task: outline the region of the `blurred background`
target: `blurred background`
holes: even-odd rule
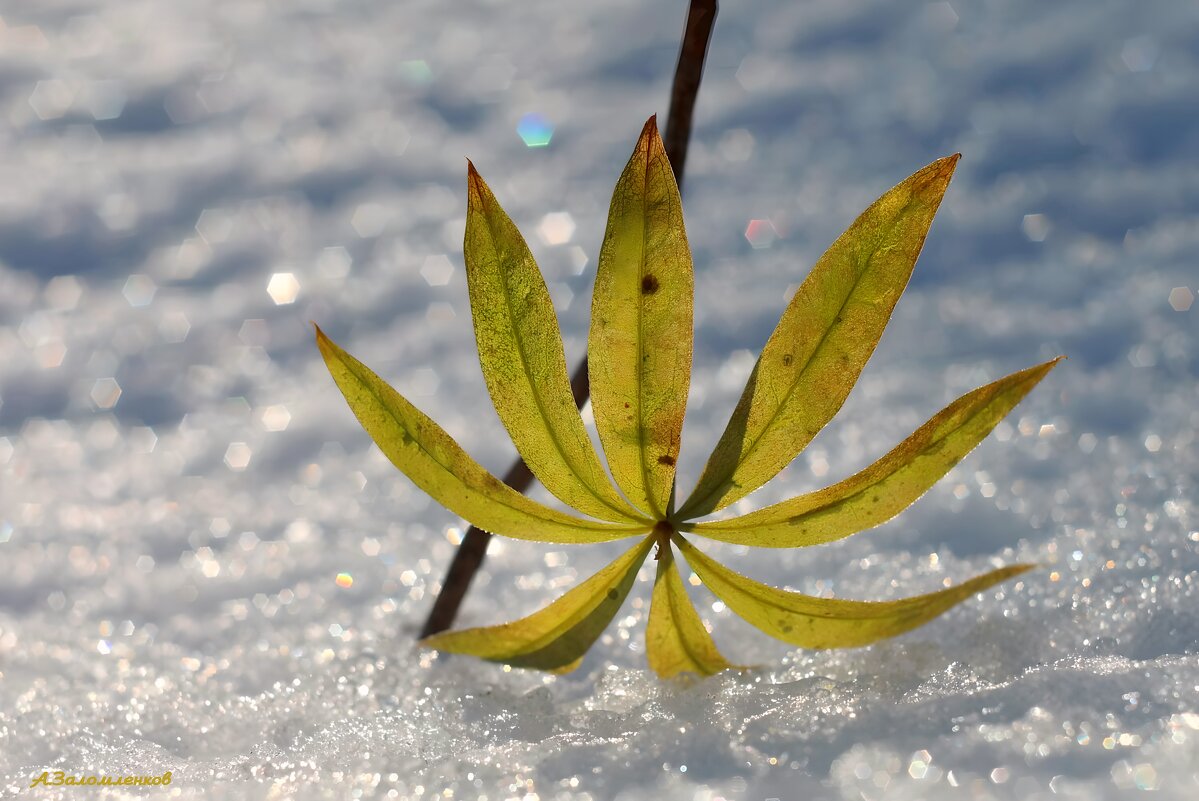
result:
[[[877,599],[915,594],[1019,558],[1047,565],[892,643],[840,654],[795,651],[756,634],[700,588],[693,597],[729,658],[765,667],[683,690],[645,672],[641,637],[651,575],[577,673],[558,680],[418,651],[411,646],[463,527],[395,472],[359,428],[318,359],[309,320],[375,369],[498,474],[514,456],[478,371],[461,255],[468,156],[526,235],[551,288],[572,364],[583,354],[595,262],[612,187],[648,115],[664,117],[687,4],[195,0],[0,2],[0,565],[0,789],[24,788],[41,770],[143,774],[175,770],[175,790],[204,797],[419,797],[445,791],[492,797],[740,797],[933,798],[969,789],[975,798],[1120,797],[1138,789],[1191,798],[1198,759],[1195,476],[1199,198],[1199,12],[1174,0],[724,3],[696,110],[683,202],[696,264],[696,355],[679,484],[692,484],[788,298],[827,245],[880,193],[938,156],[964,153],[905,298],[841,417],[772,484],[737,506],[743,512],[837,480],[874,460],[947,402],[977,385],[1062,353],[1070,356],[981,447],[899,520],[836,545],[790,553],[705,548],[756,579],[818,595]],[[622,544],[571,549],[497,541],[463,610],[463,624],[497,623],[532,611],[612,558]]]

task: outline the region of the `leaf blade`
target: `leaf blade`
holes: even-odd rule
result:
[[[373,372],[331,340],[315,325],[317,343],[328,369],[359,422],[393,464],[436,501],[485,531],[520,539],[559,543],[599,542],[633,536],[647,530],[643,524],[608,524],[577,518],[545,507],[506,486],[471,458],[442,428],[421,412]]]
[[[665,518],[673,486],[690,378],[692,353],[693,275],[678,189],[653,117],[645,125],[634,152],[614,189],[607,227],[598,262],[588,346],[592,406],[600,439],[616,483],[635,506],[659,520]]]
[[[957,154],[932,163],[883,194],[828,248],[792,298],[762,352],[744,391],[693,492],[678,513],[680,518],[695,518],[723,508],[755,490],[783,469],[839,411],[881,336],[895,304],[907,284],[929,228],[957,163]]]
[[[689,598],[676,565],[670,543],[662,543],[658,557],[657,570],[646,631],[647,656],[650,667],[661,678],[672,678],[683,673],[693,673],[702,676],[710,676],[735,666],[728,662],[716,647]]]
[[[954,587],[915,597],[890,601],[858,601],[817,598],[764,585],[734,572],[705,556],[682,538],[676,536],[676,540],[688,563],[709,589],[732,610],[752,625],[775,638],[805,648],[820,649],[861,646],[906,632],[926,623],[974,594],[1035,567],[1029,564],[1013,565],[983,574]]]
[[[454,653],[465,654],[514,666],[565,672],[574,668],[588,649],[601,634],[623,603],[654,540],[651,536],[646,538],[613,562],[542,609],[516,621],[496,626],[481,627],[441,633],[420,641],[423,646]]]
[[[725,542],[775,548],[800,547],[834,541],[888,521],[920,497],[985,438],[995,426],[1037,385],[1062,357],[1022,370],[967,393],[936,414],[906,439],[872,465],[831,486],[765,508],[734,519],[681,526],[683,530]]]
[[[468,161],[468,207],[464,251],[471,308],[481,368],[494,405],[513,442],[532,472],[554,496],[585,514],[608,520],[644,520],[614,489],[597,457],[573,398],[556,314],[543,277],[524,239],[473,166]]]

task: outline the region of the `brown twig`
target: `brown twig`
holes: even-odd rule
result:
[[[703,74],[703,67],[718,7],[717,0],[691,0],[672,87],[670,107],[664,139],[664,145],[680,191],[683,184],[684,170],[691,130],[694,106]],[[459,546],[421,633],[422,638],[444,631],[452,625],[462,601],[476,573],[483,562],[491,535],[471,525]],[[571,389],[577,406],[581,408],[590,396],[587,361],[585,356],[571,377]],[[518,458],[502,479],[507,485],[520,492],[527,490],[534,477],[523,459]]]

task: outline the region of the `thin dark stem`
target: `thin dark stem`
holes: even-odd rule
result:
[[[680,191],[683,185],[684,169],[692,126],[693,111],[703,73],[703,67],[718,7],[717,0],[691,0],[672,87],[669,113],[664,138],[664,145]],[[427,637],[450,628],[473,579],[484,559],[491,535],[471,525],[459,546],[420,636]],[[589,397],[588,363],[585,356],[571,376],[571,389],[577,406],[581,408]],[[534,478],[524,461],[518,458],[503,477],[505,484],[520,492],[525,492]]]

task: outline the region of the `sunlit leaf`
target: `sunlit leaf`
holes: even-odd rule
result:
[[[916,500],[978,444],[1060,360],[1055,360],[1020,371],[962,396],[934,416],[888,454],[860,472],[836,484],[734,519],[681,526],[682,530],[727,542],[774,548],[807,546],[832,541],[885,522]]]
[[[1057,359],[981,387],[951,403],[874,464],[831,486],[732,520],[691,522],[748,495],[786,466],[839,410],[873,351],[908,280],[959,157],[943,158],[906,179],[870,206],[822,256],[786,308],[691,496],[675,512],[675,476],[692,359],[693,275],[678,189],[653,117],[649,120],[616,187],[598,263],[588,347],[593,416],[615,485],[607,477],[572,399],[558,323],[545,283],[522,236],[471,164],[464,254],[481,369],[497,412],[532,472],[557,498],[599,522],[548,509],[507,487],[470,458],[440,427],[317,329],[317,341],[329,369],[360,422],[386,456],[435,500],[485,530],[521,539],[580,544],[643,535],[637,546],[546,608],[512,623],[435,635],[425,645],[518,666],[560,671],[573,669],[616,614],[654,542],[660,546],[646,633],[648,662],[659,676],[709,675],[734,667],[718,650],[687,594],[672,548],[680,548],[694,572],[729,608],[772,636],[808,648],[856,647],[912,629],[980,591],[1031,568],[1028,564],[1003,568],[939,592],[897,601],[870,602],[815,598],[762,585],[711,561],[678,531],[751,546],[795,547],[825,542],[880,524],[910,505],[976,446],[1053,367]]]
[[[672,550],[668,543],[663,543],[658,555],[657,569],[646,633],[647,654],[649,666],[660,676],[667,678],[683,673],[693,673],[706,676],[733,667],[719,652],[690,601],[677,568]]]
[[[442,505],[484,530],[520,539],[559,543],[599,542],[632,536],[647,531],[645,524],[606,524],[575,517],[545,507],[508,487],[472,459],[442,428],[412,405],[372,371],[335,344],[317,327],[316,340],[329,370],[363,428],[397,468]]]
[[[692,354],[693,275],[678,189],[654,119],[650,118],[614,191],[605,235],[599,255],[589,338],[589,370],[593,412],[602,445],[615,481],[634,505],[659,520],[665,516],[673,485],[689,385]]]
[[[501,625],[447,632],[422,640],[423,645],[443,651],[470,655],[515,666],[563,672],[574,669],[590,646],[603,632],[623,603],[635,580],[639,569],[655,540],[647,537],[618,559],[543,609],[519,620]]]
[[[1034,567],[1028,564],[1013,565],[986,573],[953,587],[929,594],[898,600],[873,602],[818,598],[769,587],[734,572],[705,556],[680,536],[675,536],[675,541],[691,567],[709,589],[733,611],[754,626],[773,637],[801,647],[817,649],[861,646],[906,632],[923,624],[977,593]]]
[[[591,516],[618,521],[643,519],[613,488],[596,454],[573,399],[556,314],[544,281],[523,237],[472,165],[468,166],[468,206],[464,253],[474,327],[481,366],[494,406],[523,459],[546,488],[565,503]]]
[[[907,284],[930,225],[958,161],[957,155],[938,160],[894,187],[872,204],[820,258],[789,304],[761,354],[732,417],[701,474],[697,487],[679,511],[679,518],[695,518],[723,508],[766,483],[799,454],[839,410],[882,335],[893,308]]]

